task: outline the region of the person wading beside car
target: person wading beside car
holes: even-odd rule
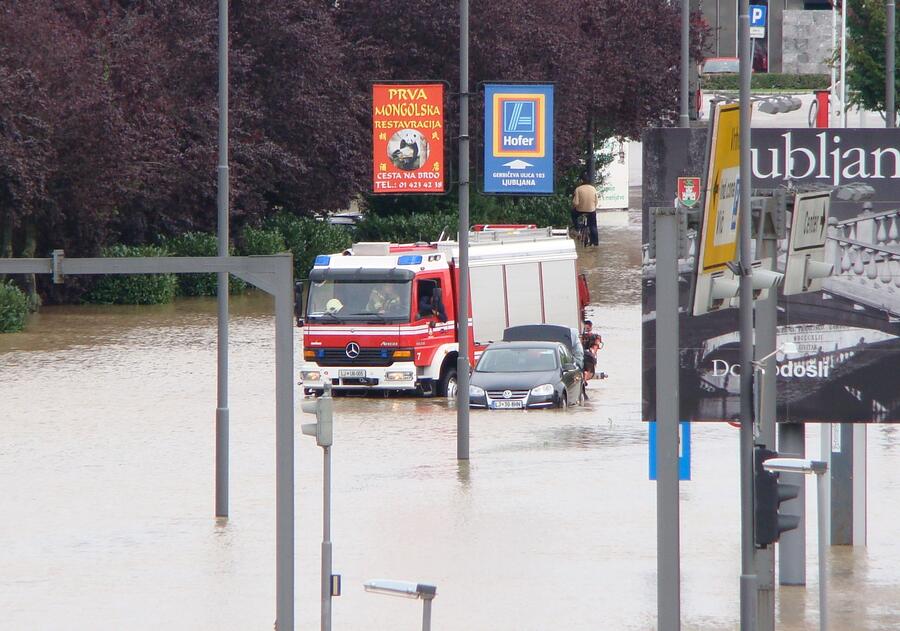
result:
[[[578,221],[578,217],[584,215],[587,219],[590,236],[590,244],[595,247],[599,244],[596,213],[596,208],[598,204],[598,198],[596,189],[592,183],[589,176],[585,175],[582,179],[582,184],[575,189],[572,202],[573,210],[572,214],[573,222],[577,227]]]

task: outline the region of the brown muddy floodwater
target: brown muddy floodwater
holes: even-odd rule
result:
[[[215,300],[185,300],[163,307],[61,307],[44,309],[21,334],[0,336],[0,629],[25,630],[271,630],[274,617],[274,375],[272,302],[263,295],[233,298],[231,325],[231,518],[224,524],[214,520]],[[343,397],[337,401],[333,471],[334,569],[343,576],[343,595],[334,601],[334,629],[401,631],[421,628],[421,602],[364,593],[363,581],[380,577],[435,583],[434,631],[503,630],[643,630],[656,628],[655,486],[648,479],[647,430],[640,420],[640,228],[634,225],[601,229],[601,248],[582,253],[595,301],[589,313],[605,339],[600,368],[611,377],[591,383],[589,405],[567,411],[472,412],[471,463],[457,464],[454,408],[441,399]],[[694,427],[692,480],[682,484],[682,608],[684,629],[735,629],[738,623],[739,533],[738,431],[726,425]],[[872,426],[869,433],[869,547],[830,549],[830,608],[833,629],[900,629],[900,483],[895,471],[900,453],[900,434],[894,426]],[[296,432],[297,629],[317,629],[321,524],[321,449]],[[778,629],[817,629],[815,519],[808,532],[808,586],[779,589]],[[818,428],[810,427],[808,454],[818,454]],[[814,488],[808,487],[809,515],[815,516]]]

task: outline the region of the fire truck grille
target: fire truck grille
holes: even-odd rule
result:
[[[354,358],[349,358],[344,348],[327,348],[318,350],[319,354],[315,359],[317,365],[326,367],[367,366],[374,366],[383,367],[393,365],[393,360],[391,356],[391,350],[387,349],[373,348],[360,348],[358,356]]]

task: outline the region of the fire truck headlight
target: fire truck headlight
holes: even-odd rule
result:
[[[388,372],[385,377],[386,381],[411,381],[413,378],[413,373],[406,371],[400,371],[396,372]]]
[[[303,381],[321,381],[321,375],[320,371],[302,371],[301,373]]]

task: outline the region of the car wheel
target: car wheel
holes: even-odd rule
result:
[[[564,410],[568,408],[568,404],[566,391],[563,390],[560,397],[558,405],[559,409],[563,409]]]
[[[455,399],[457,395],[458,387],[457,371],[455,367],[448,367],[447,369],[440,379],[438,391],[440,396],[450,399]]]

